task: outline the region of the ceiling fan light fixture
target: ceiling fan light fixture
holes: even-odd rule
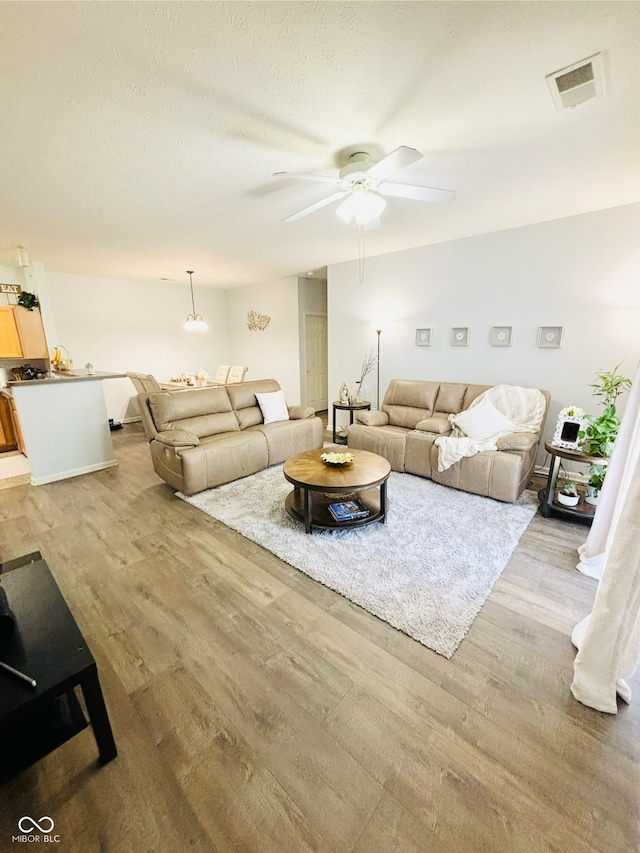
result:
[[[355,184],[349,195],[336,209],[336,213],[344,222],[349,223],[353,218],[358,225],[365,225],[372,221],[377,219],[386,206],[386,201],[378,194],[370,191],[367,187],[361,184]]]
[[[194,295],[193,291],[192,276],[194,271],[186,271],[190,278],[190,287],[192,306],[192,313],[188,314],[184,325],[184,329],[190,331],[203,331],[207,329],[207,325],[200,314],[195,313]]]

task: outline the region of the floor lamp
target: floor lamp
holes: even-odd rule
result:
[[[372,328],[377,332],[377,360],[376,364],[377,382],[376,404],[376,408],[379,409],[380,385],[380,338],[382,330],[382,324],[378,321],[373,321],[371,324]]]

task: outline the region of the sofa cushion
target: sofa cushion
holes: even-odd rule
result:
[[[516,428],[514,424],[494,406],[488,398],[484,397],[473,407],[458,414],[450,416],[449,420],[468,437],[476,441],[482,441],[501,433],[513,432]]]
[[[168,430],[166,431],[157,433],[154,438],[157,441],[170,447],[175,447],[198,446],[201,440],[192,433],[181,430]]]
[[[264,393],[256,393],[256,398],[262,414],[264,424],[289,420],[289,413],[284,396],[283,390]]]
[[[461,412],[464,407],[463,402],[467,386],[459,383],[442,383],[439,387],[434,407],[435,411],[446,414],[453,414]]]
[[[459,411],[462,411],[469,408],[472,402],[482,393],[488,390],[493,386],[486,385],[471,384],[466,386],[463,404]]]
[[[193,434],[200,438],[211,435],[236,431],[240,429],[238,421],[225,387],[215,387],[173,392],[157,393],[149,396],[149,405],[156,428],[160,432],[168,430],[182,430]]]
[[[417,423],[415,429],[420,431],[441,434],[448,434],[452,429],[452,425],[449,420],[448,417],[443,414],[435,414],[431,417],[423,420]]]
[[[372,411],[368,411],[356,412],[356,422],[368,426],[381,426],[389,424],[389,417],[387,413],[379,410],[374,410]]]
[[[290,457],[307,450],[321,448],[323,444],[323,422],[318,416],[311,418],[273,422],[268,424],[262,424],[249,428],[248,432],[259,431],[264,436],[267,446],[268,457],[267,464],[270,466],[284,461]]]
[[[539,436],[533,433],[513,432],[498,439],[496,443],[497,449],[503,451],[529,451],[539,442]]]
[[[277,380],[267,379],[240,383],[226,386],[227,391],[240,426],[242,430],[255,425],[263,423],[263,416],[256,397],[256,393],[267,393],[281,390]]]
[[[210,436],[202,441],[199,446],[180,451],[184,483],[180,487],[185,494],[191,494],[241,478],[263,470],[268,465],[268,455],[267,444],[263,436],[259,433],[238,430],[231,434]]]
[[[358,424],[354,424],[348,427],[348,446],[351,448],[367,450],[382,456],[390,462],[392,470],[400,472],[405,472],[405,447],[409,431],[403,428],[391,426],[376,427]]]
[[[314,417],[316,413],[314,408],[312,406],[302,405],[294,405],[288,407],[289,419],[293,420],[306,419]]]
[[[430,416],[433,412],[440,383],[424,381],[402,380],[391,380],[381,409],[389,415],[389,424],[413,430],[418,422]]]

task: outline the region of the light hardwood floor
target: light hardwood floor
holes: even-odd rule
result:
[[[249,853],[494,853],[630,853],[639,850],[640,682],[632,682],[636,700],[611,717],[582,706],[570,694],[574,653],[569,637],[573,625],[590,610],[596,583],[575,571],[576,551],[588,529],[562,521],[535,517],[484,607],[453,658],[447,661],[183,502],[154,475],[140,425],[132,424],[113,434],[119,468],[39,487],[23,486],[0,491],[0,560],[42,551],[95,655],[120,756],[104,768],[98,767],[90,728],[0,789],[0,852],[17,849],[9,840],[21,815],[53,817],[63,853],[127,853],[135,851]]]

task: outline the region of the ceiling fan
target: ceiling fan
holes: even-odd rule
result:
[[[391,182],[387,179],[402,169],[421,159],[423,155],[414,148],[401,146],[377,162],[373,162],[369,153],[365,151],[356,151],[350,155],[348,163],[340,171],[337,177],[329,177],[320,175],[277,172],[273,176],[286,176],[294,179],[328,183],[340,187],[335,193],[287,217],[284,222],[294,222],[334,202],[344,199],[335,212],[348,223],[353,219],[369,231],[380,226],[379,216],[386,205],[384,195],[438,204],[453,202],[456,196],[454,191],[408,184]]]

